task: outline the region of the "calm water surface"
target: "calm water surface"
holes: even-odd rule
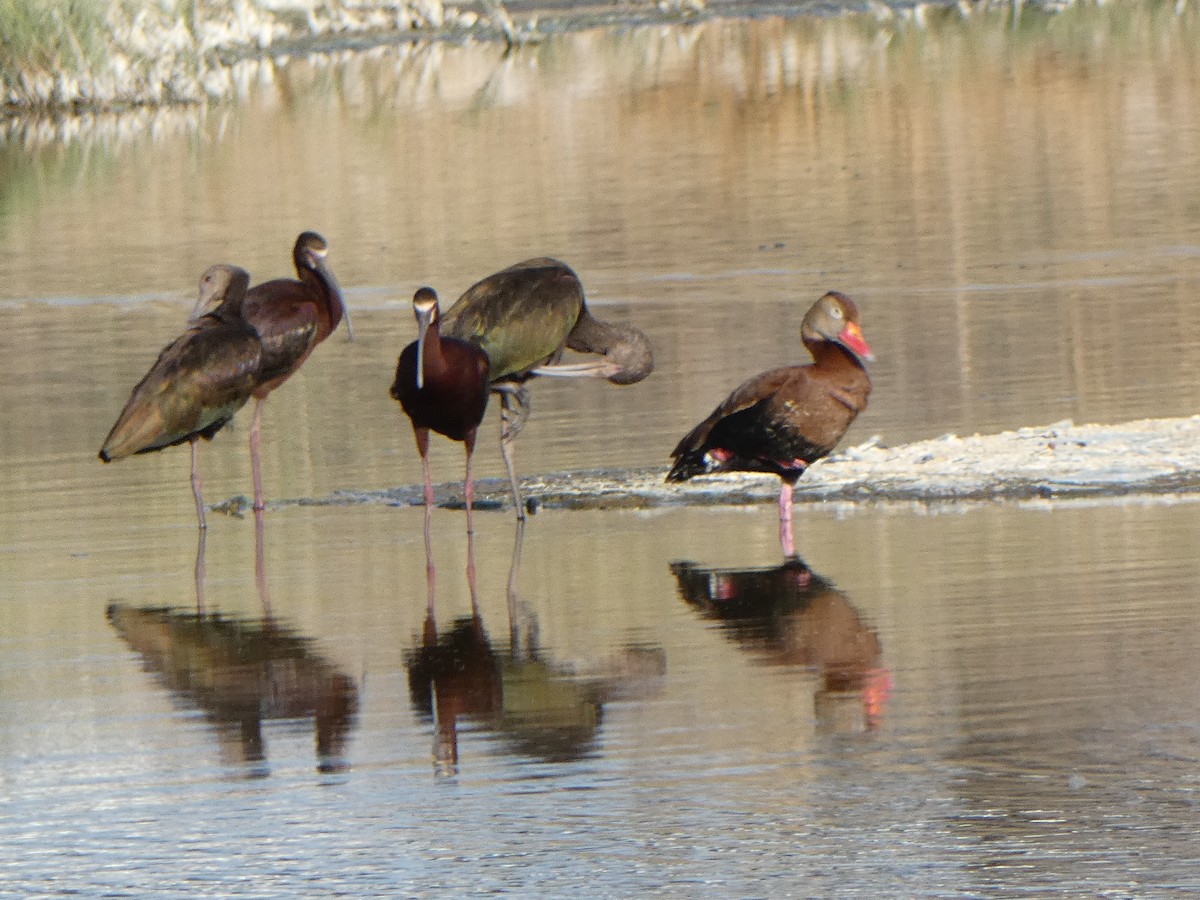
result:
[[[872,404],[846,440],[903,440],[1032,424],[1194,414],[1200,406],[1192,362],[1200,348],[1200,59],[1196,11],[1153,5],[1009,22],[944,22],[887,32],[859,21],[742,23],[563,37],[505,58],[485,46],[389,49],[347,59],[295,60],[247,73],[246,99],[235,108],[8,127],[0,144],[0,355],[7,369],[0,398],[0,894],[297,896],[492,892],[705,895],[1161,894],[1197,890],[1200,516],[1192,502],[946,507],[801,507],[795,520],[804,566],[782,566],[769,507],[541,513],[518,536],[509,513],[481,513],[473,550],[480,575],[472,599],[462,514],[436,511],[436,616],[428,620],[421,510],[380,506],[282,506],[255,521],[213,514],[200,562],[183,449],[101,467],[94,454],[130,389],[186,316],[200,271],[225,258],[264,278],[285,274],[296,232],[324,232],[354,316],[356,343],[335,334],[266,406],[263,470],[269,497],[292,500],[413,483],[421,476],[408,425],[386,393],[399,349],[414,336],[409,297],[424,282],[452,298],[474,279],[527,256],[554,253],[577,267],[601,316],[639,324],[654,340],[659,370],[639,386],[538,383],[517,459],[524,473],[663,464],[674,440],[747,374],[799,358],[798,317],[823,290],[836,287],[859,299],[877,360]],[[201,453],[209,500],[248,493],[247,423],[240,418]],[[476,462],[484,478],[503,474],[490,416]],[[432,456],[438,479],[461,476],[461,448],[439,441]]]

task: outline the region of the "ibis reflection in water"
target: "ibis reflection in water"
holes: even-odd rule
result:
[[[878,728],[882,720],[891,686],[891,675],[883,664],[882,649],[877,633],[865,624],[845,594],[826,579],[810,570],[800,559],[792,557],[778,567],[739,569],[707,568],[685,561],[670,564],[681,597],[705,618],[716,622],[724,635],[768,665],[795,667],[816,671],[822,680],[813,700],[819,724],[835,731]]]
[[[518,519],[526,516],[513,461],[513,442],[530,412],[526,382],[538,375],[603,378],[615,384],[633,384],[645,378],[653,370],[653,355],[645,334],[627,325],[601,322],[593,317],[586,306],[582,284],[574,271],[564,263],[551,258],[536,258],[513,265],[472,285],[442,317],[441,334],[475,344],[487,354],[490,389],[501,396],[501,448],[511,486]],[[566,349],[593,355],[597,358],[573,365],[560,362]]]
[[[315,744],[318,770],[327,773],[345,768],[345,748],[357,716],[358,692],[352,679],[321,655],[310,640],[270,619],[242,620],[187,609],[141,608],[115,603],[108,606],[107,617],[113,628],[140,658],[143,667],[167,688],[177,705],[200,710],[215,731],[224,763],[246,767],[248,775],[266,775],[263,721],[312,719],[315,725]]]
[[[331,772],[345,769],[345,747],[358,713],[358,691],[354,681],[315,649],[314,642],[278,622],[272,615],[265,564],[265,521],[261,510],[255,512],[255,578],[262,618],[234,618],[207,611],[205,599],[205,530],[199,530],[195,568],[195,610],[166,607],[140,608],[118,603],[108,605],[108,622],[140,657],[144,669],[157,677],[181,707],[200,709],[216,732],[223,762],[244,767],[250,776],[266,774],[263,722],[269,720],[314,720],[318,771]]]
[[[570,666],[554,660],[538,645],[536,619],[515,596],[523,524],[518,522],[508,583],[509,640],[496,647],[487,633],[474,593],[471,598],[470,615],[457,618],[447,630],[438,631],[432,599],[419,644],[405,655],[412,706],[434,724],[434,770],[443,776],[458,772],[460,724],[466,722],[493,735],[499,742],[499,751],[550,763],[578,760],[595,752],[605,704],[615,698],[649,694],[659,690],[666,670],[665,654],[659,647],[630,645],[598,660]]]
[[[709,473],[736,471],[771,473],[782,478],[779,500],[780,542],[785,557],[795,556],[792,522],[793,486],[810,465],[831,452],[860,412],[866,407],[872,384],[863,364],[874,358],[861,332],[858,308],[850,298],[837,292],[826,293],[808,310],[801,323],[801,339],[815,360],[810,365],[775,368],[746,380],[703,421],[682,438],[672,453],[674,462],[666,481],[678,482]]]
[[[243,317],[249,274],[233,265],[210,266],[201,279],[197,309],[186,331],[162,351],[154,365],[133,391],[98,455],[104,463],[186,442],[191,444],[191,475],[199,528],[207,527],[198,462],[198,439],[210,440],[248,400],[255,389],[263,350],[258,335]]]

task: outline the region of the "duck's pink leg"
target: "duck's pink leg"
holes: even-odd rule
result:
[[[779,529],[780,541],[784,556],[788,558],[795,556],[792,522],[792,510],[793,486],[791,482],[783,479],[779,499]]]

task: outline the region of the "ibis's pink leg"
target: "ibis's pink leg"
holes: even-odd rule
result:
[[[250,432],[250,443],[254,497],[253,509],[257,511],[265,508],[262,484],[260,461],[260,440],[262,408],[265,402],[265,398],[257,397]]]
[[[507,395],[502,395],[501,426],[501,444],[502,456],[506,467],[518,520],[525,520],[525,510],[518,480],[515,471],[512,454],[512,444],[513,438],[507,427]]]
[[[469,535],[474,533],[472,519],[474,495],[474,490],[471,465],[477,432],[473,429],[466,434],[464,441],[466,457],[465,466],[465,476],[464,491],[466,507],[467,528]]]
[[[526,516],[525,508],[513,461],[512,445],[517,434],[522,428],[530,412],[524,389],[519,385],[500,383],[492,385],[492,390],[501,393],[500,430],[501,450],[509,478],[514,503],[518,520],[524,520]]]
[[[779,530],[781,546],[785,557],[789,558],[795,556],[792,521],[793,484],[785,479],[782,483],[779,499]]]
[[[434,504],[434,494],[431,477],[431,472],[428,458],[429,438],[429,429],[414,427],[414,436],[422,463],[424,487],[424,500],[427,511],[431,510]]]
[[[502,439],[501,446],[503,459],[508,472],[512,494],[518,520],[524,520],[526,515],[518,481],[515,472],[511,452],[511,442]]]
[[[199,439],[194,437],[190,440],[191,448],[191,479],[198,519],[198,527],[203,530],[207,528],[206,512],[202,497],[202,484],[198,461],[198,453]]]

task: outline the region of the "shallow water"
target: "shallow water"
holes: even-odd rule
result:
[[[133,384],[185,318],[200,270],[228,258],[263,278],[283,275],[296,232],[320,229],[350,301],[357,341],[336,333],[266,406],[263,471],[269,496],[290,501],[416,483],[420,474],[408,426],[387,394],[397,352],[415,334],[408,298],[424,282],[451,298],[476,278],[526,256],[553,252],[575,265],[600,316],[638,323],[654,340],[658,371],[639,386],[539,382],[517,460],[526,474],[662,464],[674,440],[747,374],[798,358],[798,313],[831,286],[860,300],[876,392],[847,442],[878,434],[887,443],[1075,418],[1079,422],[1193,414],[1200,272],[1200,114],[1196,16],[1143,7],[1008,25],[935,23],[891,36],[853,19],[572,35],[506,57],[490,46],[410,48],[260,71],[239,107],[109,122],[67,138],[55,123],[9,132],[0,147],[1,353],[0,589],[0,893],[286,895],[509,891],[742,895],[1117,893],[1196,889],[1196,507],[1159,501],[949,510],[807,505],[796,511],[797,544],[811,571],[782,568],[770,508],[670,508],[648,512],[548,510],[529,519],[509,593],[515,534],[510,512],[479,513],[477,619],[473,621],[462,514],[435,514],[436,618],[429,624],[419,508],[280,505],[257,536],[253,519],[212,515],[200,582],[185,450],[101,466],[94,453]],[[250,491],[242,418],[200,454],[210,502]],[[435,444],[436,478],[461,477],[461,448]],[[503,474],[492,438],[476,454],[479,475]]]

